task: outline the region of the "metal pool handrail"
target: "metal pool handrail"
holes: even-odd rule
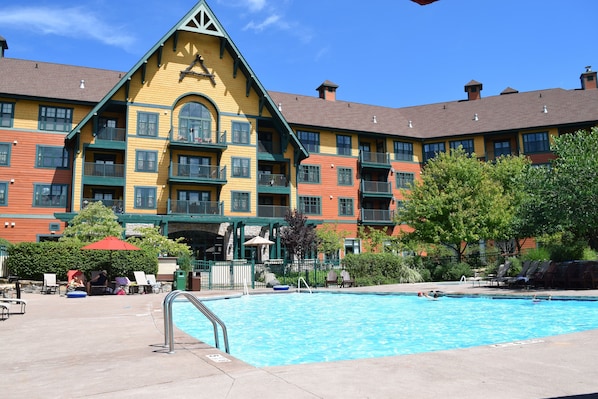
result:
[[[311,295],[312,291],[311,289],[303,277],[299,277],[298,280],[297,288],[297,292],[300,293],[301,287],[301,282],[302,280],[304,284],[308,290]]]
[[[174,332],[172,312],[172,304],[175,298],[182,295],[190,302],[207,318],[212,322],[214,332],[215,344],[216,348],[219,348],[218,326],[219,324],[222,330],[226,353],[230,353],[229,349],[227,329],[224,323],[198,299],[193,295],[187,292],[179,290],[176,290],[171,292],[165,297],[163,302],[164,324],[164,334],[165,338],[164,345],[169,347],[169,353],[174,353]]]

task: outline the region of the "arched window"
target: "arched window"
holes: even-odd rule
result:
[[[211,115],[206,106],[196,102],[189,102],[182,107],[179,116],[179,139],[192,142],[212,142],[211,131]]]

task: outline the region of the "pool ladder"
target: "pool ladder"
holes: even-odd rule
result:
[[[311,289],[304,278],[303,277],[299,277],[298,280],[297,288],[297,292],[300,293],[301,289],[301,282],[302,280],[305,286],[308,290],[311,295],[312,291]]]
[[[227,329],[224,323],[196,297],[194,295],[184,291],[176,290],[171,292],[165,297],[163,302],[164,324],[164,338],[165,336],[164,346],[169,348],[169,353],[174,353],[174,332],[172,310],[172,304],[176,297],[183,296],[199,310],[212,323],[214,331],[215,347],[219,348],[218,326],[219,324],[222,330],[225,349],[225,353],[230,353],[229,349]]]

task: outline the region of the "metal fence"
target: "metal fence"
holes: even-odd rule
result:
[[[6,259],[8,258],[8,252],[6,247],[4,246],[0,246],[0,277],[7,277],[9,273],[8,270],[6,263]]]

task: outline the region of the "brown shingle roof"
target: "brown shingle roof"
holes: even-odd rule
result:
[[[14,95],[75,101],[98,103],[104,96],[119,80],[125,73],[114,71],[43,62],[6,58],[0,58],[0,95]],[[81,79],[85,81],[85,89],[80,88]]]
[[[473,101],[456,101],[401,108],[390,108],[339,101],[328,101],[315,97],[310,97],[278,92],[270,92],[271,97],[282,106],[282,113],[289,122],[296,125],[312,125],[318,128],[328,128],[334,130],[349,130],[426,139],[537,128],[598,121],[598,90],[578,90],[548,89],[536,91],[493,96]],[[372,123],[372,119],[375,114],[377,123]],[[474,114],[478,114],[478,121],[474,120]],[[547,112],[542,112],[545,105]]]

